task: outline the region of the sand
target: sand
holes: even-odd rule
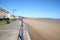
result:
[[[28,28],[30,36],[32,40],[60,40],[60,22],[50,20],[46,20],[40,19],[42,20],[38,19],[40,20],[32,19],[24,19],[24,21],[26,25],[27,29]]]

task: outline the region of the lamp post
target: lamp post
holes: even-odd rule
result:
[[[14,16],[16,9],[13,9],[13,22],[15,18],[15,14]]]

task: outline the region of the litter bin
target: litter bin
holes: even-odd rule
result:
[[[11,22],[7,20],[6,19],[6,24],[9,24]]]

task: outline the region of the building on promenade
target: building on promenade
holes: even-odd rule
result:
[[[8,18],[12,19],[13,17],[8,11],[2,8],[0,8],[0,18]]]

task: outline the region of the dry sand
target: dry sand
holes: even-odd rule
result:
[[[24,21],[26,25],[27,29],[28,28],[30,36],[32,40],[60,40],[60,22],[48,20],[42,20],[44,19],[40,20],[38,20],[34,19],[36,20],[32,19],[24,19]]]

